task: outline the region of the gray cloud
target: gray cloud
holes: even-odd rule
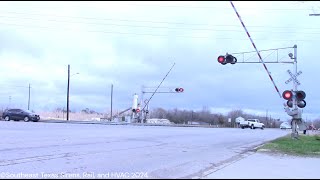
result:
[[[0,31],[0,57],[9,61],[3,61],[3,66],[12,68],[2,70],[0,84],[7,84],[25,86],[32,85],[32,108],[38,111],[42,111],[66,106],[67,74],[67,64],[71,65],[71,74],[81,73],[71,77],[70,100],[73,110],[80,110],[87,107],[102,111],[110,108],[110,86],[114,83],[114,108],[123,109],[130,107],[134,93],[141,94],[141,85],[157,87],[174,62],[176,65],[163,83],[162,87],[183,87],[186,92],[178,94],[156,94],[151,102],[150,107],[198,109],[207,106],[216,111],[230,110],[240,108],[263,114],[267,108],[272,113],[286,117],[282,107],[283,100],[279,97],[262,64],[250,64],[222,65],[217,62],[217,56],[227,53],[253,51],[253,47],[233,10],[228,2],[212,2],[161,4],[129,5],[113,6],[106,2],[87,4],[79,3],[75,5],[59,2],[50,4],[52,10],[43,11],[49,4],[45,3],[34,3],[29,6],[18,3],[3,3],[3,16],[13,16],[17,18],[0,18],[0,23],[18,23],[22,27],[11,26],[2,24]],[[304,11],[294,9],[305,8],[293,3],[280,3],[276,6],[269,2],[234,2],[255,43],[259,50],[298,45],[298,69],[304,72],[298,78],[301,83],[299,87],[307,92],[307,106],[304,110],[305,115],[314,118],[318,117],[317,109],[319,96],[317,92],[316,76],[318,69],[316,58],[317,49],[315,44],[319,38],[316,28],[320,28],[309,15],[308,8]],[[281,93],[293,87],[284,83],[289,77],[286,70],[293,69],[292,65],[284,64],[266,64]],[[9,93],[13,96],[12,101],[15,105],[24,107],[26,103],[26,88],[7,88],[0,94],[2,106],[6,106]],[[271,55],[265,60],[272,61],[278,56],[286,60],[289,49]],[[76,18],[53,16],[39,16],[30,14],[53,14],[59,10],[61,16],[83,17]],[[23,12],[27,14],[11,14],[6,11]],[[259,60],[254,52],[250,60]],[[266,57],[270,53],[262,53],[262,57]],[[38,20],[24,19],[26,17]],[[280,11],[275,9],[289,9]],[[145,98],[151,97],[149,93]]]
[[[1,40],[0,49],[0,53],[12,53],[19,54],[22,56],[29,56],[37,58],[40,58],[42,55],[42,50],[40,47],[36,47],[35,45],[19,35],[20,34],[14,33],[12,32],[7,29],[2,29],[0,32],[0,42]]]

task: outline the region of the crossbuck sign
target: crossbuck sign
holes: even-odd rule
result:
[[[297,76],[303,73],[301,72],[303,71],[299,71],[295,76],[290,70],[287,70],[287,71],[291,77],[291,78],[286,81],[285,83],[287,84],[293,80],[294,81],[298,84],[296,85],[300,85],[300,83],[297,79]]]

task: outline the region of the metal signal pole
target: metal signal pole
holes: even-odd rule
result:
[[[297,74],[297,45],[294,45],[294,58],[293,56],[294,62],[294,74]],[[297,81],[294,80],[293,83],[293,88],[296,93],[297,91]],[[295,110],[297,107],[297,102],[296,98],[294,98],[294,103],[293,103],[294,105]]]
[[[69,94],[70,80],[70,65],[68,65],[68,77],[67,92],[67,122],[69,119]]]
[[[298,137],[297,122],[298,121],[293,118],[292,119],[292,133],[291,137],[296,138]],[[297,45],[294,45],[294,57],[291,59],[294,59],[294,74],[297,74]],[[295,95],[293,98],[294,110],[298,110],[297,105],[297,100]],[[297,81],[295,80],[293,80],[293,88],[294,92],[297,92]],[[298,112],[299,114],[299,111]],[[301,120],[302,122],[302,119]]]

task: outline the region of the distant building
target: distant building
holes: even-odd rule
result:
[[[245,121],[245,118],[244,118],[240,116],[241,117],[237,117],[235,120],[235,121],[237,125],[237,127],[240,127],[240,123],[241,121]]]
[[[241,121],[245,121],[245,118],[244,118],[240,116],[241,117],[238,117],[235,119],[236,123],[240,123]]]
[[[211,125],[209,123],[205,122],[189,121],[188,122],[187,124],[190,125]]]
[[[190,125],[200,125],[200,122],[190,121],[189,120],[187,124]]]
[[[152,119],[148,119],[147,118],[146,123],[155,124],[173,124],[167,119],[158,119],[154,118]]]

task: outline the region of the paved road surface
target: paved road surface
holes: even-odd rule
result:
[[[17,176],[31,176],[37,178],[57,177],[64,178],[140,178],[191,178],[196,177],[203,178],[211,171],[250,154],[252,149],[262,143],[290,133],[291,132],[278,129],[247,129],[215,128],[183,127],[171,127],[116,125],[86,124],[55,123],[0,121],[0,174],[1,178]]]

